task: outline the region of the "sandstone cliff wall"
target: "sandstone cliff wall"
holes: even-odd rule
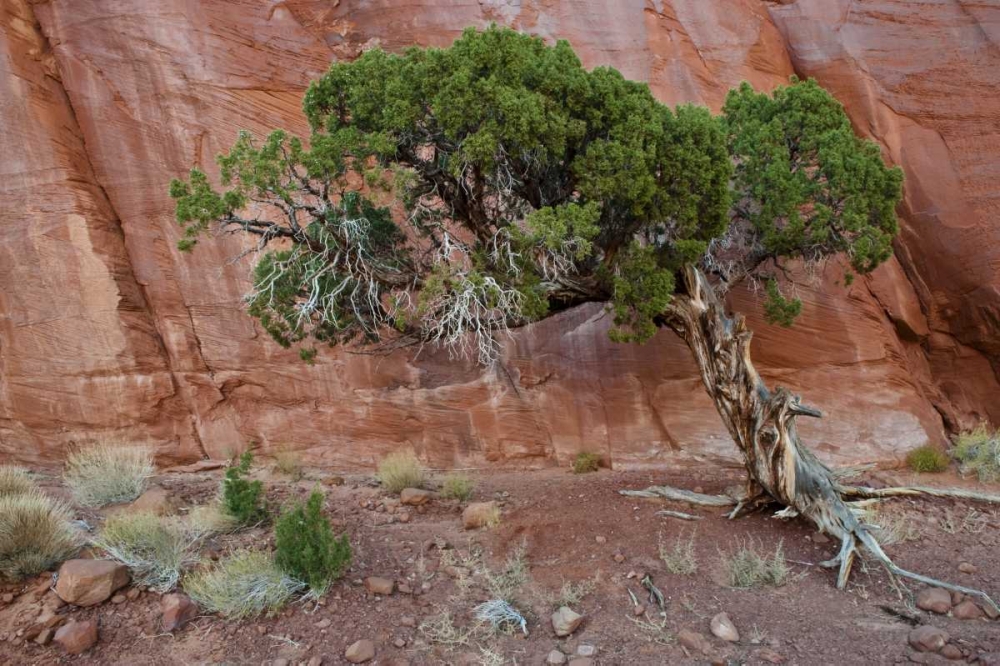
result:
[[[213,156],[231,143],[237,129],[306,131],[298,106],[303,88],[334,59],[351,57],[367,46],[446,45],[466,26],[499,22],[551,38],[569,38],[587,65],[610,64],[649,85],[666,102],[694,101],[717,109],[727,89],[744,79],[765,90],[796,74],[814,76],[844,101],[858,130],[883,144],[886,156],[906,169],[907,187],[897,259],[845,290],[836,265],[800,290],[805,314],[793,331],[773,328],[752,315],[757,363],[768,380],[800,390],[829,417],[801,428],[821,454],[831,461],[893,460],[909,447],[944,440],[946,431],[988,416],[1000,422],[1000,228],[992,218],[1000,205],[1000,99],[994,94],[1000,75],[1000,11],[985,2],[803,0],[775,3],[746,0],[293,0],[267,3],[255,0],[0,0],[0,405],[0,458],[54,462],[71,443],[106,436],[155,442],[163,459],[186,460],[240,448],[247,440],[302,449],[307,461],[348,467],[365,466],[389,449],[411,445],[435,466],[505,461],[541,465],[564,461],[579,450],[602,451],[617,464],[657,465],[733,458],[732,445],[700,386],[686,349],[665,332],[642,347],[611,344],[600,307],[579,308],[515,334],[501,371],[487,372],[431,349],[384,358],[325,352],[312,367],[268,341],[239,307],[249,266],[225,262],[239,250],[238,242],[205,244],[192,256],[179,256],[167,181],[197,165],[214,173]],[[733,295],[733,306],[758,312],[755,294]]]

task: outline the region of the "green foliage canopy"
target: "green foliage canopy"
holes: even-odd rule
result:
[[[188,251],[212,226],[253,237],[258,255],[248,310],[285,347],[309,337],[328,343],[384,340],[389,330],[404,338],[456,345],[488,362],[498,353],[497,333],[584,301],[609,302],[616,326],[611,335],[621,341],[644,340],[655,334],[657,317],[677,294],[679,270],[693,263],[731,284],[749,276],[769,274],[783,257],[813,261],[846,252],[855,271],[866,273],[890,256],[901,186],[901,171],[884,166],[877,146],[855,136],[840,104],[814,82],[795,80],[771,94],[755,93],[746,83],[729,93],[721,117],[690,104],[671,109],[655,100],[646,85],[628,80],[609,67],[585,70],[567,41],[553,45],[502,27],[468,31],[449,48],[413,48],[396,55],[373,48],[351,63],[336,63],[308,89],[303,106],[313,131],[307,144],[279,129],[260,142],[242,132],[232,150],[219,158],[223,190],[215,189],[201,170],[170,184],[184,236],[178,247]],[[769,281],[769,317],[787,325],[799,310]]]

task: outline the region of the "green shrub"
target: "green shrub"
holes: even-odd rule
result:
[[[947,455],[942,451],[930,445],[925,445],[912,450],[907,457],[907,465],[914,471],[920,473],[935,473],[944,471],[948,467],[949,459]]]
[[[260,480],[249,481],[242,477],[248,474],[254,457],[250,451],[246,451],[239,458],[237,463],[227,468],[223,481],[222,496],[222,505],[225,511],[235,518],[242,526],[262,521],[266,516],[266,511],[263,505],[263,484]]]
[[[0,497],[21,494],[30,492],[36,488],[27,471],[19,467],[3,465],[0,468]]]
[[[455,474],[447,476],[442,484],[441,497],[448,499],[455,499],[463,502],[468,500],[472,495],[474,487],[474,482],[467,476],[460,474]]]
[[[108,519],[100,533],[93,543],[104,551],[113,559],[129,567],[133,583],[155,589],[160,592],[167,592],[176,586],[183,568],[195,563],[194,550],[195,540],[189,536],[180,524],[160,517],[150,512],[131,512],[117,515]]]
[[[64,478],[75,499],[80,505],[88,507],[100,507],[111,503],[128,502],[138,498],[145,489],[149,477],[154,473],[153,451],[149,446],[123,445],[107,442],[100,442],[76,449],[67,457]]]
[[[423,486],[426,480],[424,471],[419,461],[413,451],[398,451],[388,455],[379,463],[377,477],[385,489],[393,493],[398,493],[407,488],[419,488]]]
[[[204,609],[234,619],[253,617],[265,612],[271,614],[279,610],[297,593],[304,589],[304,584],[290,577],[277,566],[269,554],[258,551],[238,551],[209,567],[186,576],[183,583],[184,591]]]
[[[68,507],[33,489],[27,492],[0,496],[0,575],[14,580],[38,574],[71,557],[77,552],[81,544],[78,531],[73,527]]]
[[[774,552],[769,554],[763,551],[763,547],[757,545],[752,541],[740,542],[732,554],[722,556],[723,564],[731,586],[738,588],[750,588],[765,585],[780,586],[786,584],[790,571],[783,553],[783,544],[779,542]]]
[[[594,472],[598,471],[601,462],[601,458],[599,454],[584,452],[580,452],[575,458],[572,465],[572,471],[576,474],[580,474]]]
[[[992,482],[1000,480],[1000,430],[991,431],[985,423],[971,431],[963,433],[956,438],[954,453],[955,458],[960,462],[962,473],[975,473],[982,482]]]
[[[318,595],[324,594],[330,583],[340,577],[351,561],[351,550],[346,533],[339,538],[334,537],[329,521],[322,513],[324,497],[320,491],[313,491],[305,505],[298,504],[281,515],[276,524],[276,552],[275,561],[280,568],[292,577],[305,583]]]

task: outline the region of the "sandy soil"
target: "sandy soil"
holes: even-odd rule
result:
[[[273,664],[345,664],[344,649],[358,639],[374,640],[378,652],[371,664],[543,664],[551,649],[562,649],[571,659],[581,645],[597,648],[592,663],[604,665],[717,664],[843,664],[946,663],[942,657],[915,654],[906,641],[914,624],[932,624],[947,631],[967,662],[999,658],[1000,621],[957,619],[916,610],[910,591],[893,584],[878,566],[856,566],[848,591],[835,590],[833,572],[812,565],[833,556],[837,548],[800,520],[781,521],[762,513],[731,522],[718,510],[623,497],[617,490],[665,483],[714,494],[739,481],[738,473],[713,469],[703,472],[602,471],[581,476],[558,470],[471,474],[477,485],[472,501],[496,500],[502,503],[502,524],[491,530],[464,531],[458,502],[437,500],[422,508],[401,507],[364,477],[346,476],[343,485],[330,485],[332,474],[313,471],[296,483],[268,471],[268,496],[275,504],[306,495],[319,483],[327,491],[327,508],[336,526],[349,532],[355,555],[353,566],[321,603],[294,603],[275,616],[237,623],[203,615],[173,635],[160,631],[159,595],[145,590],[136,600],[84,609],[64,606],[59,612],[78,618],[99,618],[99,645],[79,657],[64,656],[56,645],[41,646],[17,638],[18,628],[49,581],[45,577],[1,589],[16,598],[0,610],[0,664]],[[915,538],[886,548],[903,568],[985,590],[1000,599],[1000,513],[962,502],[893,500],[889,511],[918,532]],[[486,571],[498,572],[522,548],[531,576],[517,591],[518,605],[528,619],[528,633],[478,637],[455,647],[432,643],[419,626],[447,610],[460,628],[473,625],[473,607],[487,599]],[[729,588],[721,559],[749,540],[772,551],[780,542],[793,572],[783,587]],[[162,475],[152,481],[168,489],[182,509],[212,500],[222,471]],[[586,619],[570,638],[555,638],[549,619],[562,584],[591,581],[590,592],[572,607]],[[659,556],[659,544],[693,536],[699,569],[692,575],[669,574]],[[269,546],[270,530],[260,528],[212,540],[204,546],[206,557],[217,557],[240,545]],[[372,575],[392,578],[409,589],[381,599],[367,594],[361,579]],[[725,610],[741,633],[738,643],[726,643],[709,633],[710,618]],[[708,654],[693,654],[675,638],[684,629],[700,632],[712,646]],[[639,581],[647,572],[666,598],[662,612]],[[663,508],[680,509],[702,517],[692,522],[656,515]],[[876,485],[900,481],[884,475],[866,479]],[[960,561],[975,564],[976,573],[958,572]],[[638,616],[629,589],[647,610]],[[54,479],[45,488],[56,494],[64,492]],[[932,482],[952,484],[955,478],[933,478]],[[101,515],[83,516],[96,525]],[[503,658],[491,662],[487,650]]]

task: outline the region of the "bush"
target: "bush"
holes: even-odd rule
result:
[[[299,504],[284,513],[279,519],[276,526],[276,552],[275,561],[280,568],[294,578],[307,584],[315,594],[320,595],[324,593],[331,582],[339,577],[351,562],[351,550],[346,533],[338,539],[334,536],[328,520],[322,514],[324,495],[318,491],[313,491],[305,505]]]
[[[659,546],[659,554],[667,569],[670,573],[682,575],[689,575],[697,572],[698,566],[694,545],[694,534],[687,540],[678,540],[674,542],[672,548],[668,548],[666,544],[661,540]]]
[[[0,466],[0,497],[21,494],[30,492],[36,488],[34,483],[26,470],[18,467],[6,465]]]
[[[461,474],[454,474],[446,477],[442,485],[441,496],[447,499],[455,499],[463,502],[468,500],[472,495],[474,484],[470,478]]]
[[[762,546],[757,546],[751,540],[739,544],[736,551],[730,555],[723,555],[723,563],[731,586],[739,588],[749,588],[765,585],[780,586],[786,583],[790,572],[783,553],[783,544],[779,542],[774,552],[770,554],[762,552]]]
[[[601,458],[598,454],[586,452],[580,452],[575,458],[572,465],[572,471],[576,474],[580,474],[594,472],[598,471],[600,466]]]
[[[193,552],[195,540],[187,534],[180,524],[161,518],[150,512],[133,512],[119,514],[108,519],[100,533],[93,543],[104,551],[113,559],[127,566],[131,573],[133,583],[153,588],[160,592],[167,592],[176,586],[183,568],[196,562]]]
[[[387,456],[379,463],[377,477],[385,489],[393,493],[398,493],[407,488],[421,488],[425,482],[425,473],[415,454],[411,451],[397,451]]]
[[[250,451],[246,451],[239,457],[239,461],[227,468],[223,481],[222,494],[222,508],[241,525],[246,525],[262,521],[266,516],[266,511],[263,505],[263,484],[260,480],[249,481],[242,477],[248,474],[254,457]]]
[[[88,507],[100,507],[108,504],[131,501],[139,497],[145,489],[148,478],[154,473],[153,450],[146,446],[124,445],[102,442],[80,448],[70,454],[66,463],[64,478],[75,499],[80,505]]]
[[[72,517],[68,508],[35,490],[17,494],[0,495],[0,575],[14,580],[38,574],[74,555],[81,545],[78,532],[72,525]]]
[[[280,609],[298,592],[304,588],[304,584],[290,577],[279,568],[269,554],[258,551],[237,551],[208,568],[185,576],[183,585],[185,592],[204,609],[234,619],[253,617],[265,612],[271,614]]]
[[[975,473],[982,482],[992,482],[1000,480],[1000,430],[991,431],[985,423],[971,431],[963,433],[956,438],[956,445],[954,451],[954,456],[960,463],[962,473]]]
[[[914,471],[920,473],[935,473],[944,471],[948,467],[949,459],[945,453],[930,445],[925,445],[912,450],[907,457],[907,465]]]

